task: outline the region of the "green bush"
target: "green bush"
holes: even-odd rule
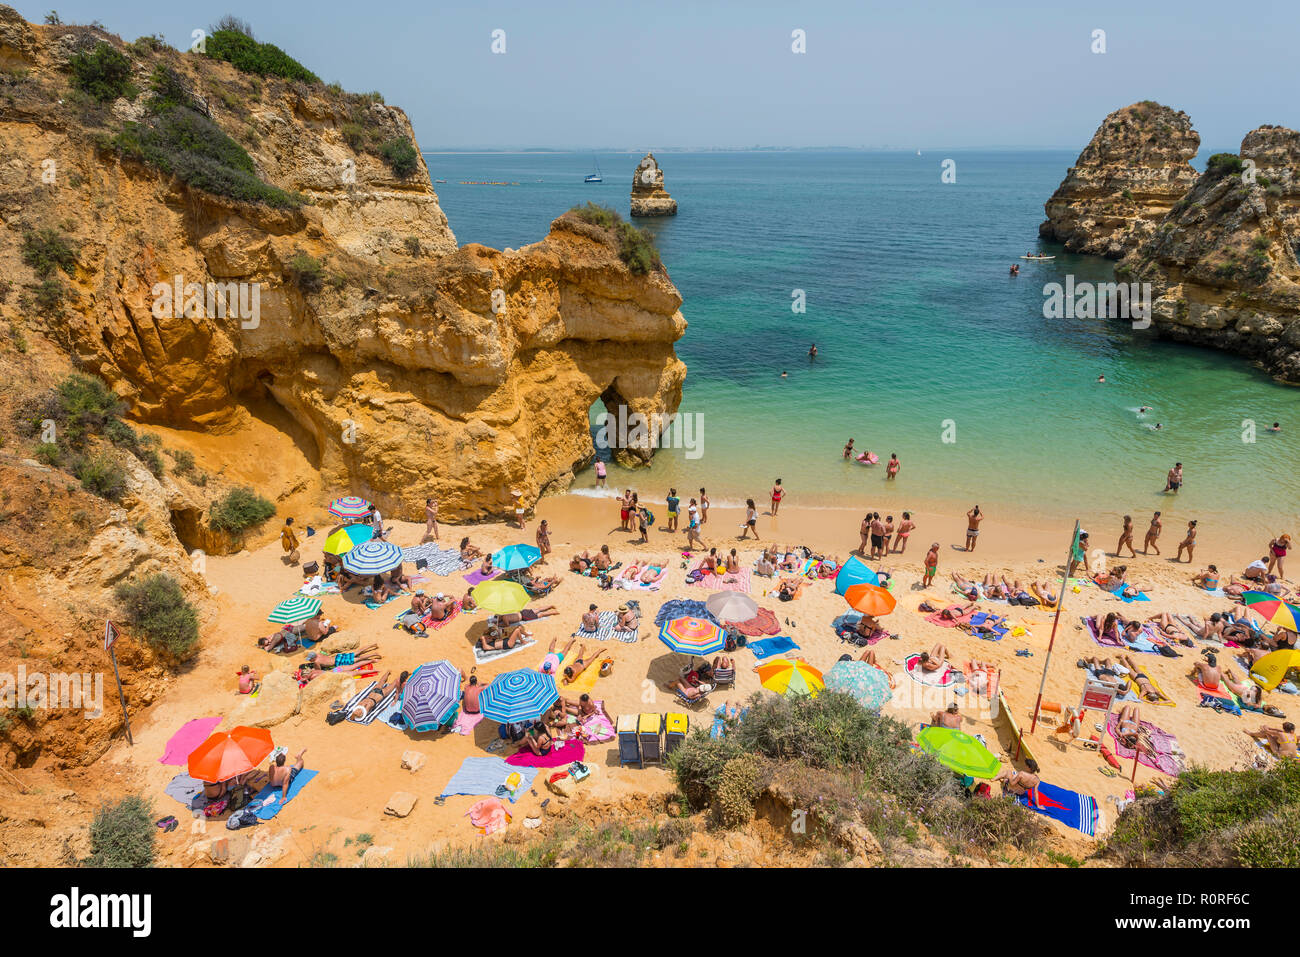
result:
[[[1244,167],[1241,156],[1230,153],[1219,153],[1211,156],[1207,162],[1206,174],[1213,179],[1218,179],[1226,176],[1240,174]]]
[[[152,807],[143,797],[128,796],[114,804],[103,804],[98,810],[90,827],[91,854],[81,864],[88,867],[141,868],[153,866],[156,856],[156,828],[152,821]]]
[[[140,633],[151,647],[166,652],[179,661],[191,656],[197,648],[199,637],[197,612],[188,601],[176,580],[164,574],[153,574],[141,581],[119,584],[114,593],[129,624]]]
[[[157,113],[175,106],[197,111],[197,104],[193,94],[177,71],[167,66],[159,64],[155,67],[151,75],[150,88],[155,95],[150,104],[151,111]]]
[[[193,471],[195,467],[195,458],[192,452],[182,449],[177,450],[167,449],[167,453],[173,460],[173,470],[175,474],[183,476]]]
[[[728,760],[720,772],[714,806],[715,813],[720,824],[727,829],[741,827],[753,818],[754,805],[759,793],[763,767],[759,759],[754,754],[745,754]]]
[[[286,264],[286,271],[293,282],[303,293],[312,293],[319,292],[323,286],[324,280],[324,267],[320,261],[300,250],[296,250],[294,254]]]
[[[263,522],[276,513],[275,505],[246,487],[238,487],[231,490],[212,505],[209,520],[212,528],[230,533],[237,534]]]
[[[118,51],[109,43],[101,41],[91,51],[74,54],[69,61],[74,87],[101,103],[110,102],[120,97],[133,98],[137,92],[131,83],[132,64],[130,58]]]
[[[1233,853],[1237,863],[1244,867],[1294,869],[1300,866],[1300,805],[1292,804],[1244,826],[1231,841]]]
[[[316,84],[321,83],[320,78],[275,45],[257,41],[246,33],[233,29],[219,29],[206,38],[204,53],[209,57],[228,62],[241,71],[262,76],[274,76]]]
[[[398,177],[405,179],[414,174],[418,169],[418,153],[407,137],[396,137],[385,142],[379,149],[380,156],[389,166]]]
[[[62,236],[54,229],[45,228],[37,230],[24,230],[21,251],[23,261],[42,279],[51,278],[59,269],[68,276],[72,276],[78,264],[77,251],[72,241]]]
[[[612,209],[589,202],[582,206],[570,208],[569,213],[581,221],[614,232],[620,259],[634,274],[645,274],[661,267],[661,261],[652,236],[647,231],[640,229],[625,221]]]
[[[48,316],[56,316],[62,314],[62,308],[67,296],[66,290],[62,283],[56,279],[45,279],[33,289],[33,299],[39,313]]]
[[[126,492],[126,471],[108,454],[102,453],[94,455],[78,457],[72,466],[72,471],[84,489],[107,500],[115,502],[120,501]]]

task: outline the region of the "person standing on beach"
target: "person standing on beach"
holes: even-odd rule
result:
[[[891,514],[885,518],[883,548],[881,556],[882,558],[889,553],[892,539],[895,531],[894,518]]]
[[[1154,548],[1157,555],[1161,554],[1157,542],[1162,530],[1161,511],[1155,511],[1149,527],[1146,533],[1144,541],[1144,555],[1149,554],[1149,549]]]
[[[547,564],[547,557],[551,552],[551,546],[549,528],[547,520],[543,519],[540,523],[536,533],[536,538],[537,546],[542,554],[538,564]]]
[[[437,521],[437,514],[438,504],[436,499],[428,496],[425,503],[426,527],[422,542],[426,542],[432,540],[437,540],[439,536],[439,531]]]
[[[1275,565],[1277,569],[1277,577],[1285,580],[1284,567],[1284,561],[1290,545],[1290,534],[1282,534],[1269,543],[1269,559],[1266,574],[1271,574]]]
[[[896,477],[901,467],[901,464],[896,453],[892,453],[887,466],[887,480],[894,480]]]
[[[1167,479],[1167,484],[1164,491],[1177,493],[1183,481],[1182,467],[1182,463],[1178,462],[1173,469],[1168,472]]]
[[[700,499],[699,503],[700,513],[700,527],[707,522],[707,515],[710,503],[704,488],[700,488]]]
[[[1192,520],[1188,522],[1188,527],[1185,539],[1180,543],[1178,549],[1177,560],[1181,561],[1183,550],[1186,549],[1188,554],[1188,563],[1192,562],[1197,528],[1197,520]]]
[[[782,482],[781,478],[776,478],[774,485],[771,491],[771,499],[770,516],[776,517],[780,503],[785,493],[782,487]]]
[[[894,541],[894,551],[901,555],[904,553],[908,537],[912,531],[916,529],[916,525],[911,519],[910,512],[904,511],[902,514],[902,519],[898,527],[897,534]]]
[[[620,515],[621,521],[620,530],[625,531],[630,530],[630,521],[633,495],[630,489],[625,489],[620,502]]]
[[[924,573],[922,581],[922,587],[929,587],[933,584],[937,569],[940,545],[937,541],[931,545],[925,557],[924,564]]]
[[[742,525],[742,534],[740,538],[746,538],[751,529],[754,533],[755,540],[759,539],[756,527],[756,522],[757,512],[754,500],[751,498],[746,500],[746,519],[744,525]]]
[[[678,514],[680,501],[675,488],[671,488],[666,500],[667,522],[667,530],[674,533],[678,528]]]
[[[293,517],[287,517],[280,536],[283,550],[286,554],[288,564],[292,566],[299,565],[299,541],[293,528]]]
[[[687,538],[687,548],[690,549],[693,544],[702,549],[703,545],[699,530],[699,512],[696,501],[693,497],[689,502],[688,513],[688,525],[686,530]]]
[[[884,554],[884,526],[878,512],[873,512],[871,517],[872,519],[870,528],[871,532],[871,559],[877,559],[882,558]]]
[[[650,519],[650,515],[648,511],[644,506],[639,506],[636,512],[639,534],[640,534],[639,543],[648,543],[648,527]]]
[[[843,450],[843,457],[846,461],[850,459],[854,451],[854,439],[850,438],[845,446]]]
[[[979,533],[979,526],[983,518],[979,506],[975,504],[974,508],[967,513],[968,523],[965,550],[969,552],[973,551],[976,543],[976,539]]]
[[[1123,519],[1123,526],[1118,544],[1115,553],[1117,558],[1122,557],[1122,549],[1126,546],[1130,548],[1131,557],[1137,557],[1133,549],[1133,523],[1131,515],[1125,515]]]
[[[607,471],[606,466],[603,460],[597,459],[595,463],[596,488],[606,488],[606,483]]]
[[[518,529],[523,530],[525,526],[525,508],[522,499],[522,493],[517,490],[512,490],[512,495],[514,499],[514,511],[517,527]]]

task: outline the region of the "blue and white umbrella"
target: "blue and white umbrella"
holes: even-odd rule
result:
[[[504,571],[513,571],[529,567],[541,559],[541,553],[538,548],[524,544],[516,544],[505,547],[492,555],[493,566]]]
[[[480,710],[486,718],[508,723],[535,720],[551,706],[559,696],[554,677],[532,669],[521,669],[499,675],[484,689],[479,698]]]
[[[460,700],[460,673],[448,660],[439,660],[422,665],[410,675],[402,693],[400,708],[407,728],[420,732],[432,730],[445,722]]]
[[[346,571],[359,575],[372,575],[384,573],[396,568],[402,564],[402,549],[396,545],[380,540],[370,540],[357,545],[340,558]]]
[[[865,708],[877,711],[892,698],[889,675],[883,670],[864,661],[850,661],[838,661],[824,677],[825,689],[843,692],[852,696]]]

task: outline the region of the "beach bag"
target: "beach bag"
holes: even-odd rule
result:
[[[319,563],[313,560],[313,561],[303,564],[302,569],[303,573],[309,576],[314,576],[319,570]]]
[[[724,651],[731,652],[735,651],[738,645],[737,633],[733,631],[729,631],[725,633],[724,644]]]

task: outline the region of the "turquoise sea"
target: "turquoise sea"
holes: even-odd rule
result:
[[[1236,356],[1164,342],[1119,321],[1043,319],[1045,282],[1111,281],[1111,262],[1040,245],[1036,235],[1044,204],[1076,156],[1067,151],[891,152],[656,152],[680,211],[674,219],[639,221],[654,233],[690,327],[676,348],[689,368],[681,411],[702,416],[702,456],[691,460],[679,449],[662,449],[649,470],[609,478],[660,498],[671,484],[682,490],[708,486],[715,503],[753,496],[764,506],[773,477],[783,477],[791,505],[962,510],[973,504],[1032,517],[1069,518],[1132,511],[1141,526],[1148,511],[1164,507],[1168,529],[1191,517],[1237,521],[1264,536],[1294,527],[1300,391],[1276,384]],[[626,216],[633,169],[641,154],[599,154],[604,184],[584,185],[592,154],[426,154],[426,158],[457,241],[516,247],[543,237],[551,219],[577,202],[601,201]],[[843,462],[840,451],[849,436],[882,459],[874,469]],[[1165,473],[1177,461],[1184,463],[1185,485],[1175,503],[1163,493]],[[886,483],[883,463],[895,451],[904,465],[897,483]],[[1021,262],[1019,255],[1041,249],[1058,257],[1050,263]],[[461,186],[461,179],[518,181],[511,187]],[[956,183],[940,182],[945,158],[956,163]],[[806,314],[790,309],[795,289],[806,291]],[[1256,442],[1243,442],[1243,419],[1256,422]],[[955,425],[955,442],[943,442],[945,419]],[[1285,428],[1280,435],[1264,431],[1277,419]],[[1020,277],[1007,276],[1012,262],[1022,265]]]

